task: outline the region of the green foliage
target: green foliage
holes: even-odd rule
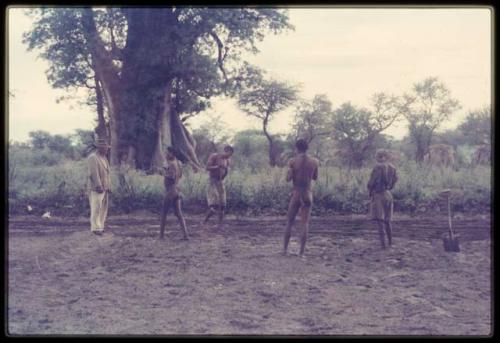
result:
[[[255,130],[247,130],[236,133],[233,140],[234,141],[233,146],[236,152],[231,159],[231,164],[240,169],[248,169],[253,172],[256,172],[264,169],[268,164],[267,148],[268,144],[267,140],[261,131]]]
[[[68,8],[54,7],[36,8],[28,12],[35,18],[34,26],[23,36],[29,50],[38,50],[40,56],[49,62],[47,74],[48,80],[54,88],[87,90],[87,104],[100,103],[94,95],[97,79],[103,90],[111,126],[119,146],[113,146],[112,161],[116,163],[118,151],[134,147],[136,152],[136,165],[142,169],[148,169],[158,162],[154,154],[157,147],[158,120],[163,115],[168,116],[173,145],[186,153],[190,151],[191,145],[182,133],[177,118],[195,115],[209,106],[209,98],[224,93],[234,95],[234,88],[240,75],[242,53],[246,51],[257,52],[256,44],[269,33],[277,33],[294,28],[289,24],[287,10],[259,7],[193,7],[173,6],[156,8],[146,7],[72,7]],[[195,162],[196,156],[190,156]]]
[[[310,144],[315,138],[319,138],[322,136],[330,134],[332,130],[331,126],[328,125],[332,118],[333,113],[332,110],[332,104],[325,94],[320,95],[316,95],[313,99],[311,103],[303,102],[298,105],[296,111],[293,127],[293,131],[297,139],[300,138],[305,138]]]
[[[488,144],[491,140],[491,128],[492,124],[491,109],[489,106],[483,106],[483,108],[472,111],[470,111],[464,122],[459,126],[459,130],[466,138],[468,143],[472,145],[481,144]]]
[[[491,168],[483,166],[466,167],[456,170],[422,167],[412,160],[398,166],[399,179],[393,191],[395,202],[395,211],[407,213],[446,211],[439,203],[439,191],[446,188],[452,188],[460,194],[452,200],[453,211],[476,212],[486,212],[490,210],[491,198]],[[9,163],[9,214],[25,214],[27,205],[33,206],[33,213],[39,215],[49,210],[56,215],[70,215],[87,216],[89,209],[86,187],[87,170],[85,160],[74,162],[64,162],[51,166],[38,166]],[[285,215],[291,191],[291,184],[285,182],[286,168],[275,168],[267,167],[257,172],[247,168],[231,170],[226,180],[226,187],[228,194],[228,211],[232,213],[249,214],[270,214]],[[339,213],[366,213],[369,198],[365,187],[370,174],[370,168],[352,169],[333,167],[320,167],[320,177],[314,188],[314,198],[313,215]],[[131,170],[113,170],[110,213],[115,214],[144,209],[159,213],[164,193],[162,176],[156,175],[148,175],[141,171]],[[179,189],[183,194],[185,213],[200,213],[206,211],[206,191],[208,176],[205,172],[195,173],[185,166]],[[10,161],[20,160],[15,155]]]

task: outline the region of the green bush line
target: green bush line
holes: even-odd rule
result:
[[[395,211],[406,213],[431,212],[439,209],[445,213],[446,209],[443,202],[439,200],[438,192],[446,187],[458,190],[459,194],[452,199],[453,211],[468,212],[489,212],[491,199],[491,168],[487,166],[465,167],[457,170],[422,167],[413,162],[408,161],[398,167],[399,180],[393,191],[395,202]],[[33,208],[32,214],[41,214],[49,210],[53,215],[82,216],[90,214],[86,188],[86,160],[79,161],[68,161],[49,166],[28,166],[20,163],[9,165],[9,194],[8,198],[9,214],[26,214],[28,204]],[[258,172],[253,172],[249,169],[232,169],[226,181],[228,212],[243,214],[271,214],[282,215],[286,213],[291,187],[285,180],[286,169],[281,168],[267,168]],[[349,170],[336,167],[321,167],[319,179],[314,188],[313,215],[330,214],[361,214],[367,212],[369,199],[366,189],[366,183],[369,177],[370,169]],[[122,214],[137,210],[146,210],[159,213],[164,191],[162,177],[158,175],[147,175],[141,171],[130,170],[121,174],[113,169],[112,176],[113,191],[111,195],[110,214]],[[207,174],[203,172],[194,174],[189,168],[185,168],[180,187],[183,197],[183,210],[188,213],[200,213],[206,210],[205,192],[207,183]]]

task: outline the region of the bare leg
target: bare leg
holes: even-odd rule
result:
[[[384,223],[382,220],[376,220],[378,227],[379,238],[381,243],[382,249],[384,249],[386,248],[385,244]]]
[[[306,244],[308,236],[309,228],[309,222],[311,207],[310,205],[305,205],[301,208],[302,232],[301,240],[300,253],[301,258],[304,254]]]
[[[207,223],[210,218],[216,213],[215,206],[210,206],[209,208],[209,212],[208,212],[204,221],[204,223]]]
[[[181,227],[183,234],[183,238],[184,240],[188,240],[189,239],[187,230],[185,220],[182,213],[181,204],[181,200],[182,199],[178,198],[175,203],[174,212],[181,226]]]
[[[164,239],[164,232],[165,228],[166,220],[167,213],[170,206],[170,203],[167,197],[165,197],[164,200],[163,205],[160,216],[160,239]]]
[[[295,220],[295,218],[300,207],[300,203],[293,194],[291,201],[290,199],[289,207],[287,215],[287,224],[285,232],[283,254],[286,256],[289,243],[289,241],[291,237],[291,230]]]
[[[392,225],[390,220],[386,220],[385,223],[385,228],[388,240],[388,245],[391,246],[392,246]]]
[[[220,205],[219,218],[219,225],[222,224],[224,218],[225,212],[225,207],[224,205]]]

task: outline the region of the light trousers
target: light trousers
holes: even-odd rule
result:
[[[103,231],[105,222],[107,216],[108,208],[108,192],[104,192],[100,193],[93,191],[91,191],[89,197],[90,206],[90,210],[91,214],[90,215],[91,231]]]

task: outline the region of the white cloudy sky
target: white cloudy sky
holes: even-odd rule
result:
[[[491,11],[487,8],[367,8],[309,7],[305,8],[289,8],[290,21],[295,27],[294,31],[276,36],[269,35],[259,45],[260,53],[255,56],[248,56],[248,60],[265,69],[278,78],[302,85],[301,97],[309,99],[318,94],[327,94],[335,107],[347,101],[360,106],[368,106],[368,100],[373,93],[383,91],[397,95],[409,90],[413,84],[430,76],[437,76],[446,84],[455,98],[459,99],[463,107],[450,121],[445,124],[445,128],[453,128],[463,119],[468,111],[491,103]],[[10,8],[8,12],[8,50],[9,64],[8,75],[9,89],[15,93],[15,97],[9,100],[9,138],[18,141],[27,140],[29,131],[40,130],[63,134],[71,133],[76,128],[91,129],[95,115],[90,108],[70,107],[69,103],[56,103],[55,99],[64,93],[49,86],[45,74],[48,64],[37,56],[37,52],[28,52],[22,42],[22,33],[30,29],[33,21],[24,15],[24,8]],[[219,115],[231,131],[260,127],[258,121],[247,117],[237,109],[233,100],[215,100],[213,109],[191,121],[192,127],[196,127]],[[270,128],[275,132],[286,132],[289,128],[293,113],[289,110],[277,115]],[[404,123],[389,129],[387,133],[399,138],[407,133]]]

